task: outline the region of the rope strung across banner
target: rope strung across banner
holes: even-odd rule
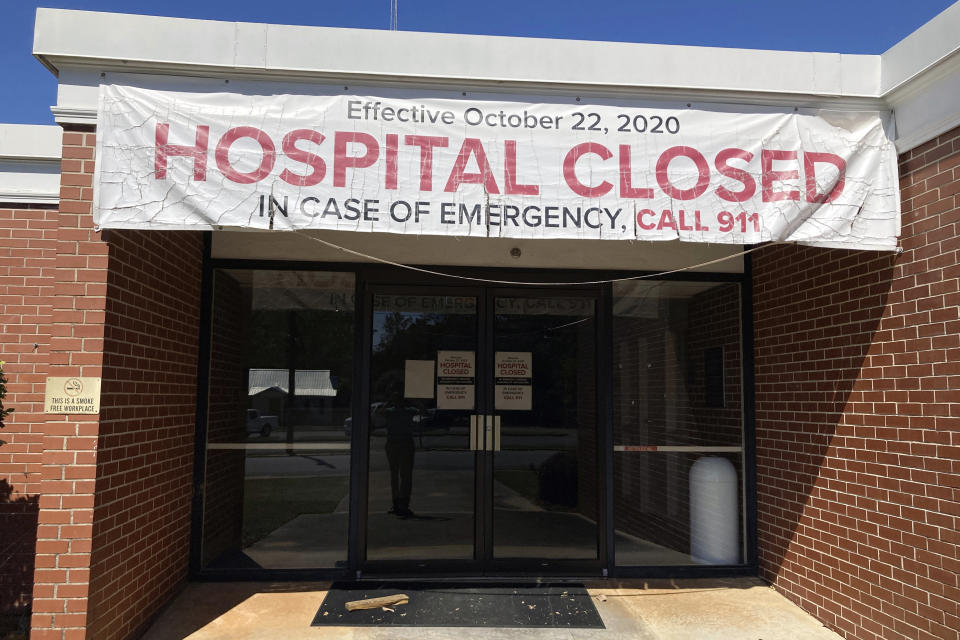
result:
[[[308,234],[303,230],[298,229],[293,231],[310,240],[339,251],[371,261],[429,275],[437,276],[488,284],[530,286],[570,286],[603,284],[657,278],[672,274],[685,272],[709,266],[747,255],[762,248],[779,244],[786,244],[785,242],[777,241],[760,244],[740,252],[708,261],[671,270],[625,277],[598,280],[561,282],[551,281],[520,281],[491,279],[443,272],[398,262],[357,251]]]

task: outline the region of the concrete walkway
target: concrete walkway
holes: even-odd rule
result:
[[[453,638],[556,640],[833,640],[840,638],[758,579],[747,579],[600,582],[586,583],[607,628],[602,630],[386,627],[337,627],[313,628],[309,626],[325,594],[328,583],[191,583],[163,613],[142,640],[445,640]]]

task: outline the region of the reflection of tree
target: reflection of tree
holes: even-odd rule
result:
[[[405,360],[435,360],[438,350],[463,350],[476,351],[476,316],[472,314],[450,314],[383,312],[375,312],[371,377],[371,402],[384,401],[394,392],[403,393],[402,383]]]
[[[579,318],[550,315],[501,315],[496,316],[497,351],[531,351],[533,361],[533,400],[534,414],[529,416],[532,424],[560,426],[575,426],[577,422],[577,367],[589,365],[587,361],[580,361],[582,325],[576,322]]]

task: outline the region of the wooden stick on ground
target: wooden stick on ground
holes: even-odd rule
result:
[[[407,594],[396,594],[394,595],[378,597],[346,602],[345,605],[347,611],[351,611],[365,609],[371,609],[388,606],[406,604],[410,601]]]

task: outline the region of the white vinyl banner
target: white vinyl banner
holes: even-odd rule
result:
[[[832,247],[894,250],[900,226],[896,152],[890,137],[890,114],[745,106],[685,107],[679,104],[626,102],[589,104],[570,101],[514,102],[477,99],[418,99],[349,95],[257,95],[180,93],[103,84],[99,103],[95,187],[95,223],[103,228],[182,229],[246,228],[283,230],[320,229],[478,237],[668,240],[743,244],[777,240]]]

